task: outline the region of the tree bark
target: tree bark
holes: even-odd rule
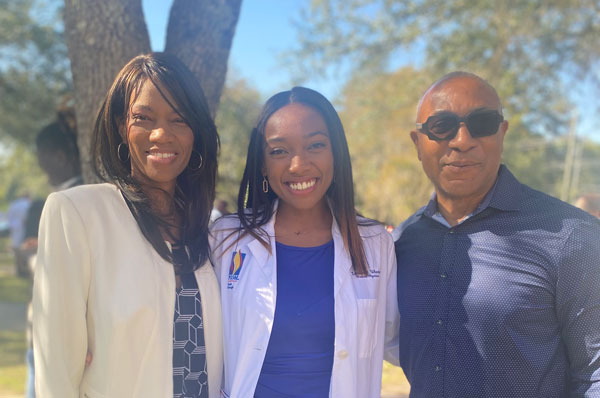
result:
[[[213,117],[215,117],[224,84],[227,70],[227,63],[232,42],[241,7],[241,0],[174,0],[171,10],[168,25],[165,51],[178,56],[192,71],[198,77],[209,105]]]
[[[75,107],[78,124],[78,145],[80,150],[83,176],[87,183],[96,180],[91,170],[90,155],[89,151],[94,120],[103,99],[117,73],[130,59],[139,54],[150,52],[149,38],[143,15],[141,0],[65,0],[64,20],[66,41],[70,59],[75,95]]]

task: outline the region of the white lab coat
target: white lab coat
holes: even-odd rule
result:
[[[354,277],[350,258],[335,220],[332,227],[334,246],[334,286],[335,336],[334,359],[329,396],[339,398],[368,398],[380,396],[382,367],[385,348],[388,359],[397,364],[398,348],[399,314],[397,304],[396,265],[392,236],[380,225],[359,227],[369,265],[370,277]],[[236,398],[249,398],[253,396],[263,363],[273,324],[277,292],[277,271],[274,230],[275,215],[264,227],[271,245],[271,253],[256,239],[248,234],[235,243],[239,233],[230,234],[240,225],[236,216],[227,216],[217,221],[212,227],[213,243],[213,259],[221,291],[223,316],[225,369],[224,376],[223,397]],[[237,273],[229,274],[234,255],[239,252],[236,265],[243,256]]]
[[[172,264],[162,258],[142,234],[121,193],[111,183],[82,186],[51,194],[45,204],[40,225],[38,257],[34,280],[33,307],[36,395],[43,398],[173,398],[173,324],[175,305],[175,277]],[[194,272],[201,297],[206,347],[209,397],[217,398],[220,394],[222,371],[222,336],[219,291],[213,268],[208,262]],[[89,350],[94,356],[88,368],[84,361]]]

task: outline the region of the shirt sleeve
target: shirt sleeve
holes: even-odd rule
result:
[[[384,353],[384,359],[394,365],[399,366],[399,327],[400,317],[397,298],[397,265],[393,241],[390,236],[386,241],[387,245],[383,245],[387,251],[382,257],[387,259],[388,266],[386,308],[385,340]]]
[[[574,229],[566,241],[562,253],[562,260],[559,265],[556,304],[562,337],[566,347],[570,365],[570,398],[590,398],[600,396],[600,223],[585,222]]]
[[[47,398],[78,398],[80,383],[84,372],[87,349],[87,326],[86,322],[87,302],[90,279],[90,252],[85,229],[82,219],[70,200],[60,192],[49,196],[42,213],[40,225],[37,264],[34,278],[33,299],[33,329],[36,391],[37,395]]]

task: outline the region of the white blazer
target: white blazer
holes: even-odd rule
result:
[[[392,238],[380,225],[359,227],[369,266],[369,277],[354,277],[350,258],[335,220],[332,227],[334,246],[334,287],[335,337],[334,358],[329,397],[339,398],[367,398],[380,396],[384,349],[389,352],[388,357],[397,363],[398,351],[399,314],[397,305],[396,272],[396,263]],[[264,228],[271,245],[271,253],[256,239],[248,234],[235,243],[239,233],[230,234],[240,225],[237,217],[228,216],[218,220],[212,227],[213,243],[213,259],[220,284],[223,314],[225,367],[223,396],[233,398],[252,398],[262,367],[273,324],[277,293],[277,277],[276,250],[274,229],[275,215]]]
[[[47,199],[42,215],[39,233],[38,261],[34,278],[33,317],[36,393],[41,398],[143,398],[165,398],[173,396],[172,356],[173,327],[176,292],[173,266],[162,258],[144,237],[120,192],[111,184],[81,186],[52,194]],[[201,296],[207,357],[209,396],[215,398],[219,396],[222,374],[222,331],[218,285],[212,267],[207,263],[195,272]],[[85,369],[85,360],[88,350],[94,355],[90,366]]]

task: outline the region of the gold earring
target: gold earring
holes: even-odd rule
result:
[[[262,187],[262,189],[264,193],[268,193],[269,189],[269,184],[267,179],[266,176],[263,176]]]
[[[128,161],[130,158],[130,154],[128,146],[123,142],[121,142],[117,147],[117,156],[120,161],[124,163]]]

